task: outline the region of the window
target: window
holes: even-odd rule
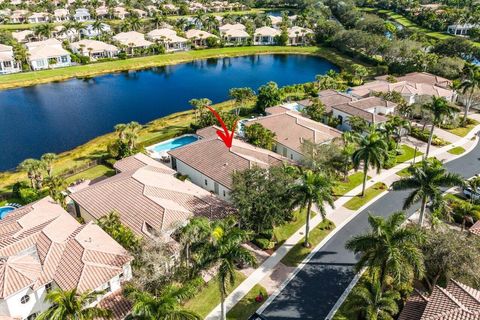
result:
[[[208,182],[206,178],[204,181],[205,186],[208,186]]]
[[[30,296],[28,295],[24,295],[20,300],[20,301],[22,304],[26,304],[30,299]]]
[[[343,117],[340,115],[338,115],[338,119],[340,120],[340,125],[344,124],[343,123]]]
[[[51,291],[52,289],[52,282],[48,283],[45,285],[45,290],[47,293]]]
[[[111,286],[109,281],[107,284],[107,286],[105,290],[107,292],[111,292]]]
[[[10,61],[4,61],[3,64],[5,68],[11,68],[12,66],[12,62]]]
[[[227,191],[223,190],[223,196],[226,197],[226,192]]]
[[[120,281],[122,281],[124,277],[124,273],[122,273],[124,272],[120,273],[119,278]]]
[[[290,157],[293,161],[293,154],[290,154]]]
[[[66,56],[62,56],[61,59],[62,63],[64,63],[68,62],[68,57]]]

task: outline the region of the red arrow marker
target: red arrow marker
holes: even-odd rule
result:
[[[207,108],[211,111],[221,125],[223,130],[223,133],[220,129],[216,131],[217,134],[222,140],[227,147],[227,148],[231,148],[233,141],[234,134],[237,123],[238,120],[235,121],[232,128],[231,133],[230,133],[221,117],[220,116],[214,109],[208,106]]]

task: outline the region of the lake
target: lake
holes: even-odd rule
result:
[[[235,87],[251,87],[255,89],[269,81],[276,81],[280,86],[313,81],[316,74],[324,74],[331,69],[338,70],[336,66],[319,57],[302,55],[254,55],[252,56],[201,60],[183,64],[100,76],[87,80],[75,79],[62,82],[39,85],[31,87],[0,91],[0,170],[11,169],[26,158],[37,158],[48,151],[57,153],[71,149],[101,135],[112,131],[115,124],[137,121],[143,124],[160,117],[192,108],[187,102],[193,98],[208,98],[215,103],[228,99],[228,89]]]

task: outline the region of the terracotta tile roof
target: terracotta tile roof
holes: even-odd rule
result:
[[[425,83],[419,83],[403,81],[398,82],[394,83],[390,83],[385,81],[376,80],[357,87],[352,88],[351,93],[356,96],[362,97],[366,97],[370,95],[374,92],[390,92],[394,91],[402,94],[415,95],[433,95],[439,97],[450,97],[454,94],[452,90],[443,88],[438,86]]]
[[[469,287],[456,281],[451,280],[447,286],[447,288],[443,288],[436,286],[429,298],[422,297],[418,292],[414,293],[407,301],[404,308],[399,316],[399,320],[476,320],[480,320],[480,291]]]
[[[231,189],[232,185],[232,174],[237,171],[245,170],[255,166],[266,168],[272,165],[279,165],[289,160],[271,151],[255,147],[237,139],[233,139],[233,145],[229,150],[222,141],[216,137],[209,139],[203,139],[185,146],[168,152],[169,155],[177,159],[227,188]]]
[[[132,257],[117,243],[100,228],[92,223],[81,225],[50,198],[47,197],[29,205],[13,211],[0,222],[0,254],[3,258],[0,262],[0,298],[4,298],[28,286],[35,289],[53,281],[61,288],[65,290],[76,288],[81,292],[99,287],[115,276],[123,272],[123,266],[131,261]]]
[[[223,130],[219,127],[214,125],[212,126],[207,127],[197,130],[196,133],[197,135],[203,138],[214,138],[217,136],[216,131],[219,130]]]
[[[137,170],[144,167],[148,165],[157,166],[158,162],[150,157],[142,153],[135,154],[136,155],[122,159],[118,161],[114,164],[114,167],[117,171],[122,172]],[[158,168],[164,171],[167,175],[169,173],[173,174],[176,172],[171,168],[164,166]]]
[[[409,73],[403,76],[396,77],[397,81],[404,81],[418,83],[422,83],[439,86],[444,88],[448,88],[451,85],[452,81],[448,79],[432,74],[425,72],[412,72],[414,73]],[[386,80],[389,75],[383,75],[385,76],[376,77],[377,80]]]
[[[474,234],[479,235],[480,235],[480,220],[479,220],[471,227],[470,227],[469,231]]]
[[[330,112],[332,106],[349,103],[350,102],[354,100],[354,98],[347,94],[338,92],[333,90],[323,90],[319,92],[319,98],[321,102],[325,105],[326,111],[326,112]]]
[[[144,155],[137,155],[125,159],[117,166],[121,169],[133,168],[133,170],[125,171],[72,194],[71,198],[82,208],[88,212],[94,219],[98,219],[115,210],[119,213],[121,222],[126,225],[139,236],[151,236],[146,230],[146,223],[158,232],[171,230],[177,222],[183,222],[193,216],[205,216],[211,218],[221,217],[229,212],[230,206],[226,203],[213,196],[207,191],[188,181],[181,181],[174,176],[175,171],[168,167],[154,160],[146,160]],[[142,167],[137,168],[139,157],[142,163],[150,162]]]
[[[124,297],[121,288],[109,295],[99,302],[99,307],[102,308],[107,309],[112,311],[112,316],[108,320],[121,320],[125,318],[130,312],[132,307],[132,303],[128,299]],[[97,318],[94,320],[107,320],[106,318]]]
[[[394,108],[398,105],[397,104],[389,101],[387,101],[379,97],[371,96],[373,97],[370,97],[354,101],[347,103],[350,105],[363,110],[367,110],[372,108],[381,107],[390,108]]]
[[[255,123],[259,123],[276,134],[276,141],[281,144],[301,154],[302,150],[302,145],[304,141],[308,140],[315,143],[324,143],[341,136],[341,132],[335,129],[302,116],[297,113],[289,112],[279,114],[271,115],[246,122],[245,125],[248,126]]]
[[[379,123],[387,121],[387,117],[380,115],[375,115],[375,114],[356,107],[354,105],[348,104],[343,104],[341,105],[337,105],[332,107],[332,108],[350,115],[360,117],[371,123]]]

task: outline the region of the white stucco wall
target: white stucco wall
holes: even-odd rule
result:
[[[31,315],[36,313],[40,313],[50,307],[50,304],[45,302],[46,291],[44,286],[39,288],[35,291],[28,287],[10,296],[5,299],[0,300],[0,312],[15,318],[27,319]],[[21,302],[21,298],[26,295],[27,295],[31,298],[27,303],[23,304]],[[55,288],[55,285],[52,287]]]
[[[190,181],[198,186],[199,186],[208,191],[215,192],[215,181],[193,168],[189,166],[183,162],[175,158],[176,164],[176,171],[183,175],[187,175]],[[218,193],[216,193],[218,197],[229,202],[230,196],[229,197],[230,189],[218,183]],[[173,164],[173,161],[170,161],[171,165]]]
[[[273,150],[274,152],[294,161],[297,162],[301,161],[303,158],[303,156],[299,153],[292,149],[285,146],[284,145],[277,142]]]

